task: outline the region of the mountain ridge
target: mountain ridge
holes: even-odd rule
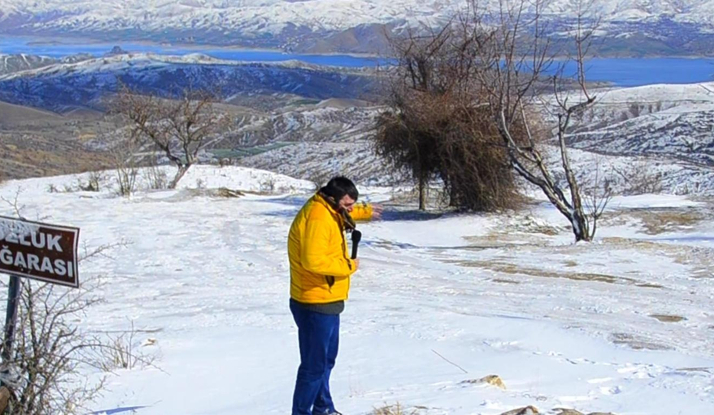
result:
[[[233,45],[252,47],[271,47],[291,51],[320,53],[331,52],[380,52],[388,46],[384,33],[396,33],[425,24],[435,27],[445,22],[467,3],[462,0],[437,0],[430,2],[415,0],[309,0],[297,2],[286,0],[245,0],[234,2],[223,0],[198,0],[170,3],[157,0],[98,0],[94,2],[67,2],[59,0],[0,0],[0,33],[12,35],[49,35],[86,36],[108,40],[121,39],[147,39],[170,42]],[[668,53],[676,53],[680,49],[689,53],[709,54],[714,53],[707,44],[689,44],[680,38],[691,38],[693,33],[710,40],[714,38],[714,0],[596,0],[584,16],[601,20],[600,37],[607,42],[613,38],[641,34],[654,45],[636,39],[621,48],[636,51],[638,47],[663,48]],[[543,18],[565,28],[571,27],[578,14],[578,0],[554,0],[544,9]],[[493,9],[496,0],[482,2]]]

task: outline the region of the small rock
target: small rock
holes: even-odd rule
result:
[[[527,407],[520,408],[505,412],[500,415],[536,415],[540,414],[536,407],[531,406],[527,406]]]

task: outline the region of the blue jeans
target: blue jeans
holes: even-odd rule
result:
[[[299,345],[301,362],[298,370],[296,384],[293,399],[292,415],[308,415],[327,414],[335,411],[329,387],[329,377],[334,366],[338,351],[340,314],[333,315],[323,314],[306,309],[291,301],[290,308],[298,328]]]

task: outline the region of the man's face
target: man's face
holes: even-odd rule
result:
[[[353,210],[356,200],[351,198],[349,195],[345,195],[339,202],[338,206],[339,210],[346,210],[350,214]]]

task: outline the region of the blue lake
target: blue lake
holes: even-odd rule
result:
[[[198,46],[176,46],[160,44],[129,42],[101,43],[83,43],[53,42],[43,39],[12,37],[0,38],[0,53],[9,54],[16,54],[21,53],[59,58],[80,53],[88,53],[96,56],[100,56],[110,51],[116,45],[128,52],[148,52],[169,55],[182,55],[194,53],[201,53],[215,58],[228,60],[245,61],[277,62],[291,60],[297,60],[312,64],[331,66],[360,67],[373,67],[386,62],[386,60],[373,57],[366,57],[346,55],[328,55],[290,54],[272,50],[258,50],[236,49],[224,47]]]
[[[595,81],[610,82],[620,86],[636,86],[665,83],[670,84],[696,83],[710,81],[714,81],[714,59],[700,58],[595,58],[587,61],[585,65],[586,77],[588,81]],[[566,64],[563,76],[575,76],[577,68],[573,62]]]
[[[43,39],[23,37],[0,37],[0,53],[11,54],[23,53],[47,56],[57,58],[79,53],[89,53],[96,56],[101,56],[116,46],[130,52],[150,52],[160,54],[179,55],[199,53],[226,60],[276,62],[290,60],[297,60],[317,65],[355,67],[372,67],[389,62],[381,58],[344,55],[319,55],[283,53],[279,51],[234,49],[221,47],[179,46],[134,42],[96,43],[82,43],[66,40],[59,42]],[[702,58],[596,58],[588,60],[586,67],[588,81],[609,82],[619,86],[636,86],[661,83],[690,83],[714,81],[714,59]],[[575,74],[575,64],[566,65],[565,75]]]

